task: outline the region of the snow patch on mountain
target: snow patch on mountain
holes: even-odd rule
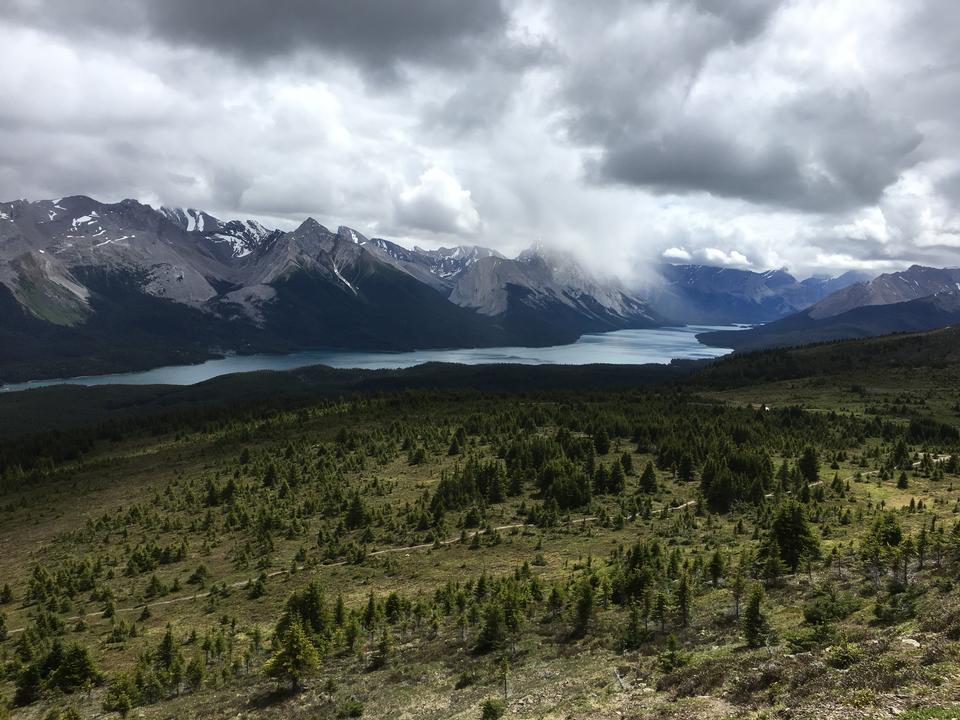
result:
[[[342,274],[339,267],[335,263],[333,266],[333,270],[337,278],[351,290],[355,294],[357,294],[357,290]]]
[[[75,218],[71,222],[71,226],[73,230],[78,230],[80,226],[94,223],[99,216],[96,211],[95,211],[88,215],[85,215]]]

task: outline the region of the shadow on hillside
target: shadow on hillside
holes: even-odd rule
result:
[[[288,686],[276,687],[270,690],[258,693],[251,697],[247,704],[250,709],[261,710],[287,701],[295,697],[301,693],[304,688],[295,688]]]

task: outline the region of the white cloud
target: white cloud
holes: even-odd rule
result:
[[[472,200],[470,191],[463,188],[455,177],[438,167],[433,166],[421,174],[416,184],[405,188],[400,192],[394,203],[396,220],[400,225],[417,230],[425,230],[432,233],[475,234],[481,227],[479,214]]]
[[[726,266],[745,267],[751,266],[752,264],[747,257],[737,250],[725,251],[716,248],[708,247],[701,250],[697,253],[709,264],[713,264]]]
[[[437,55],[391,30],[389,48],[358,25],[348,46],[326,47],[336,36],[304,32],[289,55],[272,41],[245,55],[241,36],[204,43],[205,28],[193,28],[182,44],[168,29],[132,28],[142,14],[124,13],[121,23],[97,1],[62,3],[70,18],[68,34],[52,0],[30,0],[38,12],[4,14],[0,26],[0,170],[0,198],[44,198],[85,192],[107,201],[126,197],[203,207],[226,218],[254,216],[286,228],[311,215],[329,226],[345,223],[365,232],[417,242],[475,242],[513,253],[540,239],[577,252],[591,265],[635,279],[663,260],[707,262],[757,269],[786,266],[798,274],[867,267],[960,263],[960,180],[960,128],[955,121],[960,93],[960,5],[946,0],[904,3],[893,0],[808,0],[705,3],[688,0],[590,5],[562,0],[530,0],[510,5],[505,38],[496,12],[476,10],[475,31],[460,34],[463,19],[450,15],[433,30],[446,54]],[[618,168],[627,180],[615,185],[589,181],[606,148],[633,149]],[[388,62],[394,70],[376,82],[376,62]],[[655,168],[627,163],[652,157],[661,163]],[[595,31],[604,42],[582,42]]]
[[[662,256],[664,259],[684,262],[689,262],[692,260],[692,256],[690,252],[684,248],[678,247],[672,247],[663,251]]]

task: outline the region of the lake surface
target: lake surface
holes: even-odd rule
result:
[[[673,359],[708,359],[728,354],[731,350],[705,346],[694,337],[697,333],[713,330],[743,329],[743,326],[684,326],[680,327],[619,331],[583,336],[573,344],[538,348],[518,347],[423,350],[407,352],[369,352],[338,350],[321,350],[282,354],[234,355],[197,364],[161,367],[145,371],[33,381],[2,386],[1,392],[10,392],[61,384],[91,385],[114,384],[159,384],[190,385],[226,374],[264,370],[281,371],[320,364],[336,368],[397,369],[429,362],[472,364],[627,364],[668,363]]]

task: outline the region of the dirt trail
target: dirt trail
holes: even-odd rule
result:
[[[140,611],[146,606],[162,606],[206,598],[210,596],[211,590],[188,595],[115,609],[115,613],[126,613]],[[435,547],[438,543],[423,543],[408,546],[383,548],[366,554],[369,556],[376,556],[429,549]],[[438,545],[445,546],[472,539],[476,536],[486,534],[488,530],[475,530],[464,537],[458,536],[439,541]],[[94,618],[103,616],[103,610],[65,618],[65,622],[73,622],[86,618]],[[536,526],[526,523],[517,523],[494,527],[493,531],[503,531]],[[668,512],[677,511],[696,505],[697,500],[690,500],[678,506],[670,506],[662,508]],[[344,566],[348,564],[348,560],[318,564],[315,569]],[[255,580],[245,579],[228,584],[227,588],[236,588],[249,586]],[[590,522],[598,519],[592,516],[572,520],[564,524],[569,526]],[[270,578],[290,573],[286,568],[267,573],[265,577]],[[8,630],[8,636],[23,632],[25,627]],[[305,570],[307,566],[297,566],[297,573]],[[821,482],[811,483],[811,487],[823,483]],[[765,496],[771,497],[772,493]]]
[[[114,610],[116,614],[142,611],[145,606],[155,607],[201,599],[210,597],[212,590],[198,593],[120,608]],[[423,543],[409,546],[385,548],[367,553],[368,556],[378,556],[388,554],[429,549],[435,547],[436,543]],[[101,610],[65,618],[65,622],[73,622],[86,618],[102,617],[105,611]],[[503,531],[535,526],[530,524],[518,523],[495,527],[492,531]],[[245,579],[228,584],[227,588],[236,588],[249,586],[255,580]],[[319,564],[315,569],[343,566],[349,564],[347,560]],[[597,520],[592,516],[572,520],[564,524],[570,526]],[[438,542],[443,546],[455,544],[464,540],[461,535]],[[290,573],[289,569],[281,569],[267,573],[265,577],[270,578]],[[488,530],[482,529],[466,534],[465,539],[470,540],[476,536],[486,534]],[[23,632],[25,627],[8,630],[8,636]],[[297,573],[309,568],[304,566],[297,566]]]

